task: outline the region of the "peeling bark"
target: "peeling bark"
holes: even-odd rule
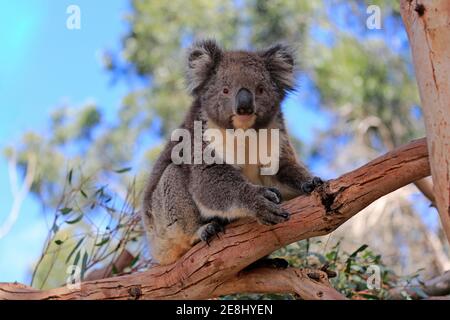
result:
[[[317,270],[312,275],[310,271],[290,268],[283,270],[258,269],[247,273],[241,270],[257,260],[286,245],[304,239],[329,233],[377,199],[399,188],[429,175],[428,153],[425,139],[420,139],[398,148],[339,178],[327,182],[309,196],[301,196],[283,204],[284,208],[291,213],[291,218],[288,222],[269,227],[261,225],[252,220],[240,220],[227,227],[226,233],[211,242],[209,246],[204,243],[197,244],[178,261],[170,266],[156,266],[145,272],[105,279],[83,282],[79,290],[70,290],[64,287],[43,291],[36,290],[19,284],[0,283],[0,299],[190,299],[205,299],[233,293],[241,293],[247,290],[261,292],[293,292],[305,299],[341,299],[345,298],[330,286],[325,272]]]
[[[425,121],[431,170],[434,188],[434,196],[444,230],[450,243],[450,44],[450,0],[401,0],[401,14],[405,25],[412,51],[413,59]]]

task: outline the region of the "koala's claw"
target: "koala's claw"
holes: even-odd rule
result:
[[[322,179],[319,177],[314,177],[311,181],[305,182],[301,185],[301,189],[304,193],[309,194],[315,190],[316,188],[324,183]]]
[[[287,212],[281,211],[281,208],[278,212],[276,211],[262,211],[264,210],[259,211],[256,217],[257,219],[261,224],[271,226],[269,225],[274,225],[288,221],[291,215]]]
[[[280,223],[285,222],[289,220],[290,214],[282,209],[279,205],[281,202],[281,196],[278,190],[274,188],[262,188],[260,195],[257,199],[257,204],[254,209],[258,222],[264,225],[274,225]]]
[[[216,235],[218,239],[219,238],[218,234],[224,231],[224,227],[220,224],[215,221],[212,221],[200,227],[198,232],[200,240],[204,241],[209,246],[210,241],[213,236]]]
[[[271,262],[273,267],[277,269],[286,269],[289,265],[288,261],[284,259],[280,258],[273,258]]]
[[[282,198],[281,194],[279,190],[273,187],[268,187],[267,189],[266,187],[263,194],[265,198],[272,202],[277,203],[275,204],[280,204],[282,200]]]
[[[288,261],[284,259],[280,258],[268,258],[266,257],[256,261],[244,269],[248,271],[259,268],[263,268],[282,269],[286,269],[289,265]]]
[[[282,258],[267,258],[260,261],[266,266],[266,267],[278,269],[286,269],[289,265],[288,261]]]
[[[273,187],[271,187],[267,188],[267,189],[276,194],[276,195],[278,199],[275,199],[278,201],[272,201],[278,204],[280,204],[282,201],[282,197],[281,192],[277,189]]]
[[[316,187],[321,185],[325,182],[319,177],[315,176],[312,180],[313,183]]]

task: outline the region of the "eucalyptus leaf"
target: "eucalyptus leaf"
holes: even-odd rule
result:
[[[66,259],[65,263],[67,264],[75,252],[80,246],[84,240],[86,238],[84,237],[79,240],[71,251]]]
[[[119,173],[124,173],[129,171],[133,168],[131,167],[125,167],[127,168],[123,168],[118,170],[114,170],[115,172],[121,174]]]
[[[70,220],[64,221],[69,224],[74,224],[78,222],[83,218],[83,214],[80,214],[78,217],[72,220]]]
[[[66,215],[73,211],[73,209],[71,208],[66,207],[59,210],[63,215]]]

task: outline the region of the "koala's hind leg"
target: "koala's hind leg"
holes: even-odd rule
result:
[[[179,166],[171,164],[164,171],[152,196],[151,211],[150,215],[153,219],[143,219],[150,221],[149,226],[145,226],[150,244],[152,257],[157,263],[165,265],[174,262],[190,249],[199,240],[198,231],[203,223],[201,220],[199,212],[187,188],[188,177],[186,172]]]

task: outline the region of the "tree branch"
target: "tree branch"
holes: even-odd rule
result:
[[[414,183],[419,191],[431,202],[431,206],[436,207],[435,199],[434,194],[432,181],[428,178],[424,178],[424,179],[419,180]]]
[[[240,273],[236,276],[218,287],[212,294],[214,296],[220,296],[239,292],[248,293],[292,293],[296,294],[305,300],[342,300],[346,298],[332,287],[328,281],[328,277],[326,273],[318,270],[306,269],[289,268],[281,270],[279,269],[261,268],[252,271]]]
[[[7,235],[15,223],[18,217],[23,203],[25,199],[29,192],[33,182],[36,170],[36,164],[37,160],[34,155],[30,155],[28,159],[26,171],[23,183],[20,189],[17,183],[17,161],[14,153],[9,161],[9,173],[10,179],[11,189],[13,196],[13,202],[12,207],[4,223],[0,225],[0,240]]]
[[[420,298],[418,294],[419,290],[423,291],[427,295],[431,297],[440,296],[445,296],[450,294],[450,270],[448,270],[444,273],[436,277],[426,281],[420,285],[413,285],[400,287],[389,290],[389,295],[391,299],[403,299],[402,293],[403,291],[407,293],[410,297],[416,299]]]
[[[0,299],[127,299],[131,298],[160,299],[202,299],[214,297],[226,293],[238,293],[253,287],[260,292],[278,292],[282,290],[294,291],[303,298],[321,298],[316,294],[320,289],[327,298],[341,298],[321,281],[313,284],[305,280],[302,272],[294,269],[266,271],[261,270],[245,275],[240,272],[250,264],[280,248],[296,241],[329,233],[377,199],[393,191],[430,174],[426,141],[421,139],[396,149],[337,179],[328,181],[309,196],[301,196],[283,204],[284,208],[291,213],[291,218],[288,222],[269,227],[261,225],[252,220],[242,219],[228,226],[224,235],[212,241],[209,246],[204,243],[197,244],[178,261],[170,266],[156,266],[144,272],[112,278],[83,282],[79,289],[74,290],[64,287],[43,291],[33,290],[12,284],[0,284]],[[263,275],[269,275],[281,283],[276,284],[268,279],[262,282]],[[301,279],[288,284],[294,277]]]

